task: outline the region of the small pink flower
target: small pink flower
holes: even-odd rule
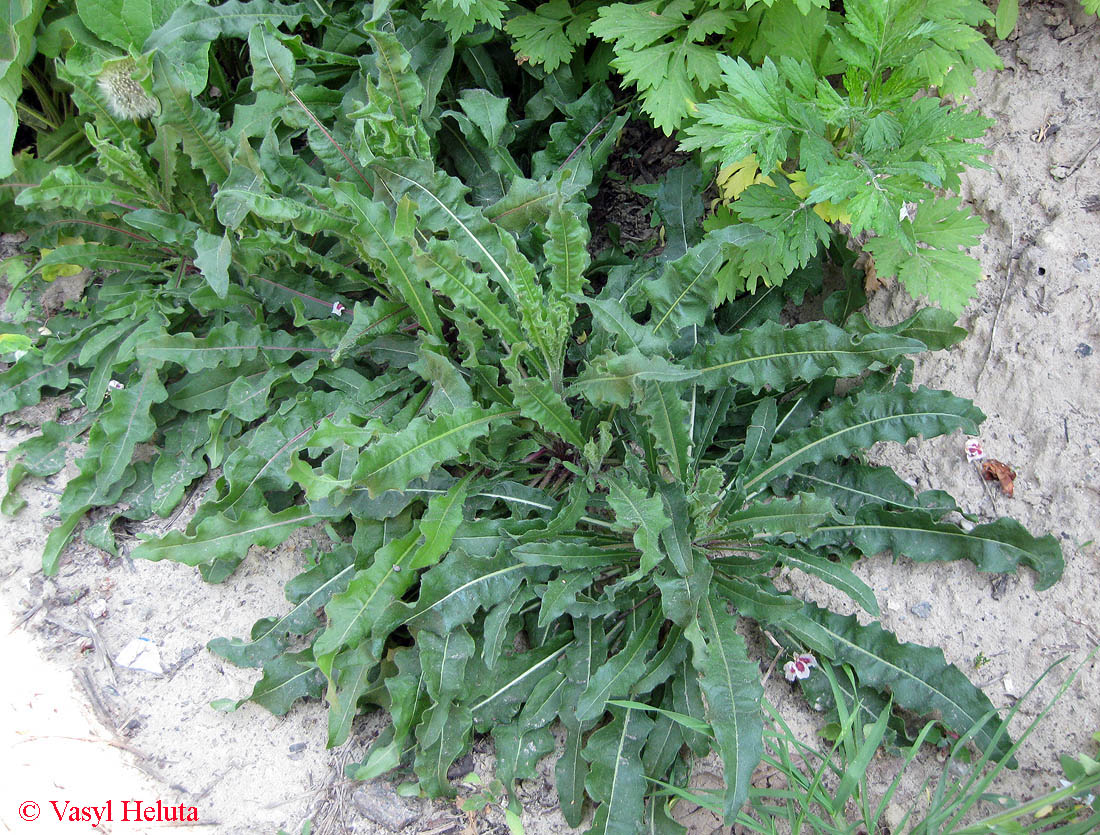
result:
[[[331,311],[333,316],[340,316],[346,311],[346,307],[337,301],[333,303]]]
[[[811,673],[811,669],[818,666],[815,657],[808,653],[804,653],[795,657],[794,661],[789,661],[784,666],[784,673],[787,680],[791,682],[808,678]]]
[[[967,441],[964,448],[967,461],[971,463],[984,458],[984,451],[981,444],[977,439]]]

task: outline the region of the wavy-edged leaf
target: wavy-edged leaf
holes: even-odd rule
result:
[[[760,704],[763,693],[756,664],[749,660],[744,640],[736,631],[736,620],[726,612],[725,603],[719,598],[709,595],[700,603],[697,626],[703,634],[706,648],[701,658],[697,652],[692,661],[701,675],[700,683],[707,700],[706,718],[712,727],[723,764],[725,782],[724,809],[726,820],[732,820],[748,797],[752,773],[763,754],[763,714]]]
[[[511,553],[514,558],[528,565],[539,566],[553,566],[573,570],[584,568],[591,569],[601,568],[618,563],[638,559],[637,551],[612,546],[603,547],[586,542],[582,539],[571,539],[529,542],[519,545],[512,549]]]
[[[583,449],[586,441],[579,424],[560,394],[554,390],[550,383],[534,377],[517,378],[514,374],[510,384],[513,397],[513,402],[523,416],[534,421],[540,430],[558,436],[577,449]]]
[[[155,561],[167,559],[193,566],[213,563],[218,560],[241,560],[252,545],[269,548],[279,545],[297,528],[318,523],[323,518],[303,506],[294,506],[274,514],[264,506],[243,512],[238,519],[232,520],[220,515],[209,517],[198,525],[192,536],[174,530],[160,539],[146,539],[133,550],[132,558]]]
[[[1016,571],[1022,563],[1037,571],[1036,589],[1040,591],[1051,587],[1062,575],[1064,564],[1061,548],[1053,535],[1035,538],[1015,520],[1002,518],[966,531],[954,524],[936,522],[924,511],[890,511],[880,506],[868,505],[860,511],[853,522],[821,526],[814,541],[819,542],[849,541],[864,554],[871,555],[889,550],[919,562],[968,559],[982,572],[999,573]]]
[[[646,282],[643,288],[652,305],[651,325],[654,332],[674,337],[681,328],[706,321],[718,301],[717,272],[725,261],[724,251],[727,247],[742,245],[763,238],[765,233],[751,224],[737,224],[713,231],[678,260],[669,263],[657,279]]]
[[[959,509],[953,498],[943,491],[931,490],[918,494],[889,467],[874,467],[854,461],[840,462],[822,462],[791,477],[788,489],[813,491],[832,500],[838,509],[846,515],[853,516],[864,506],[870,504],[888,506],[893,509],[927,511],[937,518]]]
[[[239,639],[215,638],[206,645],[209,650],[238,666],[247,667],[259,667],[282,652],[288,643],[290,635],[305,635],[321,623],[316,614],[333,595],[344,591],[354,572],[355,551],[349,546],[344,546],[324,555],[315,567],[300,574],[287,583],[286,596],[295,606],[280,618],[264,618],[255,624],[247,641]]]
[[[641,759],[641,750],[653,726],[653,721],[642,712],[630,709],[615,708],[612,712],[615,718],[590,736],[583,750],[583,755],[590,764],[590,769],[585,785],[590,796],[600,803],[590,833],[602,835],[636,835],[643,816],[647,785]]]
[[[724,528],[723,538],[735,538],[735,531],[744,531],[752,535],[776,536],[787,541],[808,536],[834,515],[834,507],[829,499],[812,494],[804,493],[790,499],[776,498],[766,502],[754,502],[742,509],[720,516],[718,521]]]
[[[411,605],[403,621],[419,626],[424,626],[442,634],[460,625],[471,622],[480,609],[489,609],[507,599],[532,572],[530,567],[513,559],[504,549],[493,548],[488,557],[479,557],[466,552],[458,545],[463,539],[461,529],[455,539],[455,547],[440,564],[426,571],[421,579],[419,598]]]
[[[244,327],[235,321],[222,326],[213,328],[202,338],[187,332],[157,337],[146,341],[138,347],[139,358],[148,361],[176,363],[192,373],[208,369],[233,368],[261,356],[274,364],[286,362],[296,353],[317,354],[329,354],[328,349],[318,345],[309,333],[294,333],[284,330],[269,331],[263,326]]]
[[[626,479],[606,474],[600,480],[609,486],[608,504],[615,514],[615,525],[618,530],[632,533],[633,542],[642,554],[638,571],[642,574],[647,574],[657,566],[663,557],[659,545],[661,533],[673,523],[664,513],[664,504],[660,495],[649,496],[644,488]]]
[[[516,653],[500,659],[495,676],[471,680],[472,693],[468,701],[475,701],[470,708],[480,730],[508,721],[515,716],[537,684],[553,669],[563,650],[571,641],[572,633],[558,634],[550,642],[524,652]]]
[[[423,275],[418,271],[411,243],[397,234],[388,209],[380,203],[359,193],[351,182],[334,184],[334,193],[340,204],[349,208],[357,222],[352,243],[368,258],[384,268],[380,272],[389,286],[393,287],[412,311],[418,322],[434,336],[442,339],[442,325],[433,299]]]
[[[21,191],[14,202],[19,206],[40,208],[44,210],[62,208],[70,209],[77,212],[84,212],[119,201],[130,204],[150,202],[144,195],[130,191],[110,182],[89,179],[71,166],[58,166],[43,177],[41,182]]]
[[[623,407],[629,407],[632,401],[642,397],[646,390],[646,383],[678,383],[690,380],[698,376],[698,372],[677,366],[662,357],[644,355],[636,347],[625,353],[606,352],[589,361],[582,372],[576,376],[568,390],[568,394],[580,394],[595,405],[612,404]]]
[[[924,714],[935,711],[946,726],[960,734],[966,733],[980,723],[987,715],[996,711],[986,695],[955,667],[946,663],[942,649],[899,642],[896,637],[875,623],[862,627],[854,616],[841,616],[807,603],[803,609],[809,619],[821,627],[832,645],[828,656],[853,667],[861,683],[881,690],[888,689],[899,706]],[[997,722],[987,722],[974,737],[974,742],[996,759],[1003,758],[1012,744],[1006,734],[993,744]]]
[[[863,312],[855,312],[844,322],[844,328],[848,333],[863,334],[891,334],[895,336],[919,340],[931,351],[942,350],[958,343],[967,336],[967,331],[955,325],[956,315],[940,308],[923,307],[914,314],[896,325],[884,327],[871,323]]]
[[[784,440],[773,445],[770,457],[745,483],[745,489],[787,474],[804,465],[849,455],[885,439],[903,443],[918,435],[928,438],[960,429],[968,434],[974,434],[985,415],[970,402],[944,391],[928,389],[922,386],[916,392],[900,387],[889,391],[868,393],[843,401],[816,416],[810,427],[793,433]]]
[[[687,480],[690,446],[687,406],[680,395],[683,388],[675,383],[651,381],[646,386],[638,410],[646,419],[646,425],[658,447],[665,453],[667,466],[678,481]]]
[[[413,257],[424,266],[423,272],[430,286],[444,297],[481,321],[491,333],[498,334],[506,346],[519,342],[522,338],[512,314],[498,299],[485,274],[474,270],[456,254],[453,247],[446,242],[433,239],[425,249],[418,249]]]
[[[806,550],[787,547],[780,547],[767,550],[767,553],[776,555],[781,562],[788,566],[817,577],[837,589],[843,592],[870,614],[876,617],[881,613],[873,590],[850,569],[841,563],[830,560],[826,557]]]
[[[545,294],[538,284],[533,266],[520,252],[514,238],[502,228],[491,224],[480,211],[466,203],[467,188],[456,179],[434,170],[429,162],[410,159],[396,159],[375,163],[372,167],[396,200],[407,194],[417,204],[417,214],[422,225],[432,232],[444,232],[463,257],[475,264],[480,264],[492,280],[499,283],[519,310],[525,336],[549,361],[553,354],[549,340],[553,329],[545,305]]]
[[[645,672],[647,656],[656,647],[659,631],[664,619],[660,607],[652,605],[647,618],[628,639],[626,645],[597,669],[587,687],[581,694],[577,702],[576,717],[582,722],[598,718],[605,711],[608,700],[622,698],[630,693],[632,687]]]
[[[519,413],[498,408],[488,410],[475,406],[431,419],[417,417],[400,430],[383,436],[363,452],[352,475],[352,481],[357,485],[365,487],[372,498],[388,490],[404,490],[413,479],[428,475],[432,469],[469,449],[470,443],[488,433],[490,422],[514,417]]]
[[[110,407],[102,413],[97,425],[105,431],[106,443],[102,449],[96,474],[96,483],[103,492],[119,481],[125,468],[131,463],[136,445],[151,438],[157,427],[156,422],[150,414],[151,407],[166,400],[168,396],[155,370],[149,369],[134,384],[113,393]]]
[[[607,656],[607,640],[601,622],[586,618],[574,620],[574,639],[567,650],[563,667],[568,683],[562,702],[559,716],[566,731],[564,751],[555,764],[555,778],[562,814],[571,826],[579,826],[582,817],[588,767],[582,754],[583,732],[588,725],[576,719],[575,708],[577,696],[588,688],[591,678]]]
[[[221,37],[229,37],[245,40],[256,25],[278,26],[284,24],[293,27],[309,14],[303,3],[281,4],[264,0],[251,0],[247,2],[229,1],[215,6],[197,3],[182,3],[165,22],[153,30],[145,42],[143,51],[158,50],[180,68],[190,92],[198,94],[203,87],[207,74],[209,43]]]
[[[228,233],[221,236],[212,235],[200,229],[196,231],[196,238],[193,246],[195,255],[193,261],[212,290],[221,298],[226,298],[229,286],[229,267],[231,262],[232,246]]]
[[[69,368],[78,353],[74,350],[71,354],[54,363],[46,363],[39,352],[27,352],[8,369],[0,373],[0,415],[7,414],[22,407],[39,403],[42,397],[42,389],[49,388],[60,390],[67,388],[70,380]]]
[[[419,523],[405,536],[392,540],[376,551],[369,566],[357,572],[343,592],[333,597],[325,607],[328,627],[314,642],[313,648],[322,672],[331,679],[332,665],[337,653],[344,648],[369,643],[371,657],[376,663],[381,660],[383,646],[391,631],[400,621],[400,617],[384,616],[387,610],[403,611],[399,602],[407,590],[416,583],[420,571],[435,564],[449,548],[460,522],[468,480],[463,480],[445,494],[434,496]]]
[[[556,718],[566,689],[567,680],[561,672],[553,671],[543,677],[533,689],[520,713],[514,722],[494,727],[493,736],[496,752],[496,775],[509,789],[516,779],[532,779],[537,776],[536,767],[539,760],[554,749],[554,738],[546,727]]]
[[[264,674],[254,687],[250,695],[236,703],[237,708],[246,701],[253,701],[277,716],[283,716],[290,711],[296,701],[305,698],[319,698],[323,688],[323,680],[315,664],[310,649],[297,653],[280,655],[264,664]]]
[[[329,704],[328,717],[328,735],[327,748],[343,745],[349,737],[353,721],[358,711],[358,702],[372,684],[372,676],[379,670],[379,663],[373,658],[368,645],[362,644],[338,654],[330,669],[330,681],[326,697]]]
[[[825,376],[849,377],[857,375],[870,368],[890,365],[906,354],[924,351],[925,345],[916,339],[880,333],[854,334],[826,322],[815,322],[787,327],[775,322],[768,322],[755,328],[741,330],[730,336],[720,336],[692,359],[691,366],[700,372],[700,383],[709,391],[729,385],[731,380],[747,385],[755,393],[766,387],[783,392],[796,382],[811,382]]]
[[[220,128],[217,115],[197,102],[192,96],[184,79],[173,64],[161,52],[154,56],[154,79],[153,90],[161,104],[161,111],[157,119],[158,123],[174,130],[182,141],[184,150],[194,165],[204,173],[210,182],[221,183],[229,176],[232,160],[232,143]]]
[[[414,770],[427,791],[436,796],[453,794],[446,772],[452,763],[466,748],[473,723],[472,713],[468,707],[455,704],[464,687],[467,663],[475,654],[475,643],[465,628],[460,627],[441,636],[429,631],[421,630],[416,635],[422,665],[425,688],[434,702],[425,714],[415,733],[419,744],[414,763]]]
[[[543,249],[548,269],[549,291],[549,304],[552,316],[558,325],[558,337],[563,345],[576,315],[576,305],[573,299],[582,295],[585,283],[584,275],[591,261],[588,251],[589,231],[587,223],[587,205],[567,204],[560,200],[553,203],[545,227],[547,239]]]

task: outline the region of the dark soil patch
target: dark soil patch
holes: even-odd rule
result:
[[[607,174],[591,204],[590,225],[592,231],[591,250],[596,253],[610,246],[613,240],[608,227],[617,227],[620,245],[644,248],[644,244],[657,236],[658,229],[651,225],[652,199],[636,191],[634,186],[657,183],[666,172],[689,161],[692,155],[677,150],[677,142],[645,122],[634,120],[625,126],[617,146],[609,158]],[[658,253],[660,248],[653,248],[650,254]]]

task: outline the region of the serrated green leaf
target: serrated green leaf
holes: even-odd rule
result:
[[[494,546],[487,557],[478,557],[461,550],[458,543],[463,540],[461,529],[456,537],[455,549],[437,566],[425,572],[421,580],[420,594],[406,617],[406,622],[422,624],[436,632],[444,633],[462,624],[471,622],[479,609],[492,607],[507,599],[531,572],[530,568]]]
[[[688,432],[688,409],[680,395],[681,387],[675,383],[652,381],[647,383],[637,411],[646,418],[647,428],[658,446],[666,455],[666,463],[675,478],[679,481],[687,480],[691,443]]]
[[[290,711],[296,701],[305,698],[320,698],[323,686],[323,679],[314,663],[311,651],[307,649],[299,653],[281,655],[264,664],[264,674],[254,687],[251,694],[237,703],[237,708],[246,701],[254,701],[277,716],[283,716]]]
[[[815,576],[843,592],[870,614],[876,617],[881,613],[873,590],[852,571],[841,563],[832,561],[821,555],[803,549],[789,548],[775,548],[768,552],[774,554],[786,565],[811,575]]]
[[[590,735],[582,753],[591,766],[585,784],[588,794],[600,803],[591,832],[603,835],[636,835],[638,826],[643,816],[646,781],[640,757],[642,748],[653,726],[653,721],[639,711],[628,709],[614,709],[614,720]]]
[[[372,656],[369,646],[362,644],[338,654],[331,666],[327,699],[329,704],[328,719],[328,748],[337,747],[346,742],[350,734],[352,723],[358,711],[358,702],[371,685],[371,678],[378,668],[378,663]]]
[[[513,402],[523,416],[532,419],[540,430],[559,437],[578,449],[582,449],[586,441],[580,426],[560,394],[554,390],[549,382],[533,377],[519,377],[518,370],[512,370],[510,385],[513,396]]]
[[[960,734],[969,732],[991,713],[996,717],[995,708],[982,691],[974,685],[955,667],[946,663],[941,649],[900,642],[876,623],[861,627],[854,616],[840,616],[807,603],[804,612],[824,630],[833,646],[829,656],[852,666],[861,683],[879,689],[888,689],[897,705],[923,713],[936,711],[945,725]],[[993,738],[998,722],[985,722],[974,738],[976,744],[995,758],[1004,757],[1012,743],[1005,734],[994,745]]]
[[[146,341],[137,348],[139,356],[142,360],[161,362],[174,362],[192,373],[220,367],[236,367],[261,355],[274,364],[284,363],[296,353],[327,354],[329,349],[319,346],[309,334],[294,334],[284,330],[269,331],[262,326],[244,327],[235,321],[226,325],[212,328],[205,337],[196,337],[188,332],[172,335],[165,335]]]
[[[229,176],[232,156],[232,143],[220,129],[216,114],[198,103],[193,97],[180,73],[166,57],[158,52],[154,57],[153,90],[161,105],[161,111],[156,120],[159,124],[174,131],[182,140],[184,151],[196,167],[204,173],[210,182],[221,183]]]
[[[636,551],[611,546],[603,547],[587,543],[582,540],[556,540],[529,542],[521,544],[512,549],[511,553],[513,557],[528,565],[561,567],[568,570],[601,568],[621,562],[629,561],[639,558]]]
[[[211,288],[221,298],[225,298],[228,292],[229,280],[229,268],[231,261],[232,248],[228,234],[219,237],[208,233],[200,229],[196,231],[194,246],[194,262]]]
[[[595,405],[612,404],[628,408],[633,400],[642,398],[647,389],[647,383],[678,383],[692,380],[698,375],[697,371],[678,367],[662,357],[651,357],[643,355],[637,348],[625,353],[606,352],[591,360],[575,379],[566,393],[582,395]]]
[[[351,477],[353,482],[366,488],[373,498],[390,489],[402,490],[414,479],[428,475],[433,468],[466,450],[473,441],[487,433],[491,422],[517,416],[517,411],[507,411],[499,408],[488,410],[475,406],[431,419],[416,418],[401,430],[383,436],[364,451]]]
[[[792,499],[776,498],[766,502],[754,502],[745,508],[720,516],[718,521],[723,527],[724,533],[720,536],[732,538],[736,536],[733,531],[745,531],[752,535],[774,536],[789,541],[806,537],[811,534],[835,513],[832,502],[824,497],[803,493]]]
[[[273,513],[265,507],[248,510],[234,520],[218,515],[206,518],[197,527],[193,536],[174,531],[158,539],[146,539],[132,551],[132,558],[155,561],[167,559],[193,566],[213,563],[218,560],[241,560],[252,545],[270,548],[279,545],[297,528],[319,522],[322,518],[302,505]]]
[[[864,554],[871,555],[889,550],[917,561],[943,561],[968,558],[982,572],[1007,572],[1017,570],[1020,564],[1032,567],[1038,574],[1036,590],[1045,590],[1059,580],[1065,567],[1061,549],[1054,537],[1049,534],[1041,538],[1032,537],[1019,523],[1005,517],[966,531],[954,524],[936,522],[926,511],[891,511],[881,506],[869,505],[860,510],[853,523],[822,526],[817,534],[819,542],[850,541]]]
[[[622,650],[610,658],[596,670],[588,686],[581,694],[577,703],[576,718],[582,722],[598,718],[604,712],[608,700],[621,698],[629,694],[633,685],[645,672],[647,655],[655,648],[659,631],[664,618],[659,607],[653,606],[644,624],[631,636]]]
[[[638,571],[640,575],[647,574],[655,568],[663,557],[659,546],[660,536],[673,522],[665,515],[662,498],[658,495],[648,496],[646,490],[628,480],[611,476],[604,476],[600,479],[609,486],[608,504],[615,513],[615,525],[618,530],[632,533],[633,542],[642,555]]]
[[[893,364],[906,354],[922,352],[926,347],[916,339],[879,333],[854,334],[825,322],[814,322],[787,328],[773,321],[755,328],[742,330],[732,336],[717,338],[692,360],[692,367],[699,371],[701,384],[710,391],[725,386],[732,380],[745,384],[755,393],[766,387],[782,392],[798,381],[811,382],[827,375],[842,377],[854,376],[868,369]]]
[[[797,431],[781,442],[774,444],[769,458],[745,483],[745,489],[781,476],[805,465],[848,455],[881,440],[905,441],[919,435],[927,438],[961,429],[968,434],[975,434],[984,416],[972,403],[942,391],[928,389],[922,386],[916,391],[899,388],[886,392],[866,393],[853,399],[846,399],[819,415],[809,428]]]
[[[704,656],[695,655],[693,663],[701,675],[700,683],[707,700],[707,718],[713,730],[723,764],[726,789],[723,803],[726,820],[732,820],[748,797],[752,774],[763,753],[763,714],[760,704],[763,693],[756,664],[749,660],[744,641],[735,630],[736,624],[719,598],[707,597],[701,603],[698,617],[706,648]]]
[[[354,550],[345,546],[325,555],[315,567],[299,575],[288,583],[286,590],[288,599],[295,604],[292,609],[280,618],[266,618],[257,622],[251,631],[249,640],[216,638],[206,644],[209,650],[239,666],[258,668],[284,650],[290,635],[305,635],[320,623],[315,613],[324,606],[333,595],[342,592],[354,573]]]
[[[811,490],[831,499],[840,511],[849,516],[853,516],[866,504],[877,504],[903,510],[925,510],[937,518],[947,513],[959,510],[956,502],[946,493],[935,490],[925,491],[919,494],[888,467],[873,467],[852,461],[841,464],[830,462],[819,463],[810,470],[792,475],[789,490]]]

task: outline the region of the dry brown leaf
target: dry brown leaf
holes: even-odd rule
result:
[[[1007,497],[1012,497],[1014,493],[1014,481],[1017,474],[1007,465],[995,459],[987,459],[981,462],[981,474],[987,480],[998,481],[1003,492]]]

